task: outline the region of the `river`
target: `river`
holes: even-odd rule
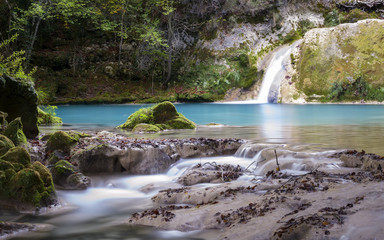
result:
[[[279,143],[293,145],[306,145],[317,151],[328,151],[333,149],[350,148],[371,152],[383,155],[382,138],[384,134],[384,106],[380,105],[291,105],[269,104],[176,104],[177,110],[199,125],[196,130],[179,130],[167,131],[155,134],[137,135],[121,130],[116,130],[114,127],[124,122],[130,114],[140,108],[149,105],[82,105],[58,106],[57,115],[63,118],[65,125],[61,127],[48,127],[42,128],[42,132],[53,131],[59,129],[89,131],[110,130],[136,138],[185,138],[190,137],[241,138],[262,143]],[[214,161],[218,163],[236,163],[246,168],[254,159],[247,159],[240,156],[227,156],[214,158],[181,160],[169,168],[166,173],[155,175],[132,176],[124,174],[92,177],[92,186],[84,191],[57,191],[62,204],[61,208],[38,215],[28,214],[16,214],[1,210],[0,220],[50,224],[55,227],[49,231],[17,236],[12,239],[69,239],[73,240],[100,239],[209,239],[216,232],[192,232],[184,233],[176,231],[164,231],[143,227],[128,227],[122,224],[132,213],[153,207],[151,198],[160,189],[164,189],[175,185],[174,179],[189,167],[197,163],[208,161]],[[150,183],[159,185],[155,191],[143,191],[142,187]],[[212,122],[222,124],[210,126],[205,125]],[[326,163],[333,167],[340,163]],[[322,161],[317,157],[313,161]]]

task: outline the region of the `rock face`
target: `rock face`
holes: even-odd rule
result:
[[[117,128],[129,129],[133,129],[139,124],[147,124],[145,128],[154,131],[158,129],[160,130],[171,129],[193,129],[197,126],[191,121],[186,118],[180,113],[178,113],[174,105],[170,102],[166,101],[158,104],[152,107],[148,108],[141,109],[129,116],[126,122]]]
[[[332,28],[312,29],[306,33],[297,62],[298,76],[293,78],[297,88],[307,95],[309,101],[318,101],[322,98],[327,98],[338,101],[371,100],[384,101],[384,71],[382,67],[384,60],[383,40],[384,34],[384,20],[370,19],[354,23],[342,24]]]
[[[0,111],[4,111],[8,114],[7,118],[8,122],[20,116],[23,124],[23,130],[25,134],[28,138],[33,138],[37,136],[39,132],[37,125],[37,95],[32,83],[29,83],[16,80],[6,75],[0,76]]]
[[[14,147],[7,151],[4,155],[0,157],[0,205],[4,207],[20,210],[30,210],[42,206],[47,206],[55,202],[55,193],[51,175],[48,169],[39,162],[31,163],[31,159],[27,151],[21,147]]]

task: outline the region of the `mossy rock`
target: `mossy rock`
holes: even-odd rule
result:
[[[3,126],[8,124],[7,120],[6,119],[8,115],[7,113],[0,111],[0,128],[4,127]]]
[[[32,165],[32,169],[33,169],[39,173],[41,178],[43,182],[45,187],[49,188],[51,187],[53,188],[53,178],[50,172],[47,167],[45,167],[42,163],[35,161]],[[53,191],[53,189],[51,190]]]
[[[17,146],[24,144],[27,144],[27,140],[25,135],[23,131],[23,125],[19,116],[18,118],[17,118],[10,122],[6,129],[5,128],[4,135],[6,136]]]
[[[158,104],[154,106],[152,111],[153,113],[153,120],[155,124],[159,124],[164,123],[168,121],[178,117],[178,113],[175,107],[171,102],[167,101]]]
[[[49,114],[45,112],[41,109],[38,106],[38,117],[37,121],[38,125],[58,125],[63,123],[61,118],[59,117],[54,116]]]
[[[77,140],[69,135],[68,133],[61,131],[56,131],[48,140],[46,146],[46,151],[51,152],[56,150],[60,150],[64,152],[65,153],[69,154],[72,146],[74,146],[78,140]]]
[[[15,147],[8,150],[8,152],[2,156],[1,155],[1,159],[2,159],[9,162],[13,164],[13,165],[18,164],[22,165],[22,167],[31,167],[31,159],[29,154],[24,148],[20,147]]]
[[[0,134],[0,157],[5,154],[8,150],[14,147],[15,147],[14,143],[8,138],[5,136]]]
[[[29,203],[34,205],[39,206],[42,201],[49,198],[53,187],[52,185],[49,189],[46,188],[44,183],[39,173],[35,170],[29,168],[25,168],[18,172],[11,180],[11,188],[13,192],[12,196],[16,199],[21,200],[21,202]]]
[[[150,124],[141,123],[137,125],[133,128],[133,130],[132,131],[136,133],[140,133],[145,132],[143,133],[158,132],[162,130],[158,127],[154,125]]]
[[[160,103],[152,107],[141,109],[129,116],[126,122],[118,127],[124,129],[133,129],[136,125],[141,124],[154,125],[161,130],[170,129],[192,129],[196,128],[196,124],[186,118],[180,113],[177,112],[175,106],[171,102],[165,101],[167,102]]]
[[[57,184],[62,185],[66,185],[67,181],[67,178],[71,175],[75,173],[75,167],[69,162],[65,160],[61,160],[57,162],[51,170],[52,175],[54,183]]]
[[[74,131],[68,131],[70,132],[66,132],[76,141],[79,141],[81,137],[82,138],[91,137],[91,135],[90,134]]]

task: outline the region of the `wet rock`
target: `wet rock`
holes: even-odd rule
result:
[[[187,171],[181,176],[178,178],[177,182],[185,186],[189,186],[194,185],[200,183],[218,183],[231,181],[236,179],[243,175],[243,169],[239,166],[234,166],[226,164],[224,165],[219,165],[212,163],[207,163],[203,165],[199,164],[191,169]]]
[[[338,157],[343,162],[345,167],[349,167],[353,168],[360,167],[364,170],[373,171],[380,170],[384,169],[384,157],[374,154],[365,153],[364,151],[360,152],[359,152],[355,150],[347,150],[332,155],[331,157]]]
[[[20,117],[17,118],[10,122],[4,132],[4,135],[8,137],[16,146],[23,145],[27,144],[27,140],[25,135],[23,131],[23,125],[21,121]]]
[[[65,153],[68,154],[70,153],[71,149],[76,143],[78,140],[72,137],[67,133],[62,131],[58,131],[51,135],[46,144],[46,150],[47,152],[51,152],[56,150],[60,150]]]
[[[20,117],[23,125],[23,131],[28,138],[33,138],[37,136],[39,132],[37,125],[37,95],[32,82],[29,82],[15,79],[3,74],[0,78],[0,110],[8,113],[7,121],[9,122],[18,117]]]
[[[123,167],[125,169],[130,173],[135,174],[154,174],[161,173],[168,169],[168,168],[173,162],[169,156],[165,152],[158,148],[155,148],[151,146],[144,146],[141,148],[132,148],[125,150],[121,151],[121,156],[119,159],[120,163]]]
[[[52,225],[46,224],[40,224],[20,223],[16,222],[0,221],[0,237],[6,239],[11,238],[18,235],[22,235],[24,233],[29,232],[33,232],[37,231],[39,232],[52,230],[54,228]]]
[[[15,147],[14,143],[8,138],[5,136],[0,134],[0,157],[5,154],[8,150],[14,147]]]

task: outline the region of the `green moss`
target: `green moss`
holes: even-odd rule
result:
[[[11,180],[12,184],[12,191],[13,189],[12,197],[19,199],[23,202],[30,203],[36,206],[40,205],[40,203],[43,197],[43,193],[45,192],[44,182],[42,180],[39,173],[34,170],[29,168],[25,168],[17,173]]]
[[[172,103],[168,102],[163,102],[152,107],[141,109],[129,116],[126,122],[117,128],[124,128],[133,129],[137,125],[141,123],[153,125],[155,124],[160,130],[169,129],[192,129],[196,127],[194,123],[187,119],[181,114],[177,112],[175,107]]]
[[[52,176],[50,172],[42,163],[38,162],[34,162],[32,165],[32,169],[33,169],[39,173],[41,178],[43,182],[45,187],[48,188],[52,188],[51,191],[53,191],[53,180]]]
[[[137,124],[132,130],[132,132],[140,133],[141,132],[149,133],[152,132],[158,132],[162,130],[158,127],[154,125],[150,124],[140,123],[141,124]]]
[[[75,173],[75,167],[69,162],[65,160],[61,160],[57,162],[52,170],[51,169],[53,179],[55,183],[61,185],[65,185],[69,176]]]
[[[46,146],[46,150],[49,151],[60,150],[64,152],[65,153],[69,153],[72,146],[76,144],[77,140],[71,137],[68,133],[61,131],[56,131],[48,140]]]
[[[8,138],[5,136],[0,134],[0,157],[5,154],[8,150],[14,147],[15,147],[14,143]]]
[[[22,144],[27,144],[27,140],[25,135],[23,131],[23,126],[20,117],[17,118],[10,122],[6,129],[5,128],[4,135],[6,136],[17,146],[21,145]]]
[[[62,124],[62,119],[51,114],[45,112],[41,109],[38,106],[38,125],[43,125]]]
[[[29,154],[24,148],[20,147],[16,147],[12,148],[5,154],[0,158],[11,163],[15,165],[16,164],[20,164],[24,167],[31,167],[31,159]]]

